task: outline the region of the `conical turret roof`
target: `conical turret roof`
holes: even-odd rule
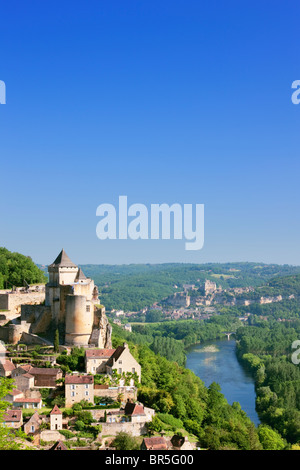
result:
[[[64,250],[63,248],[62,250],[55,260],[50,266],[51,267],[77,267],[70,259]]]
[[[86,280],[87,279],[81,268],[79,268],[77,274],[75,278],[75,281],[84,280]]]

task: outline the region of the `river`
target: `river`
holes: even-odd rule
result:
[[[254,381],[250,374],[246,372],[237,359],[235,352],[235,340],[231,339],[226,339],[222,340],[210,341],[190,347],[187,351],[187,356],[186,367],[193,371],[205,384],[207,387],[213,382],[219,383],[221,391],[231,405],[234,401],[240,403],[242,410],[246,412],[248,416],[256,426],[260,423],[258,416],[255,409],[255,400],[256,396],[255,391]]]

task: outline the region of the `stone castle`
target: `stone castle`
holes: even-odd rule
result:
[[[111,348],[111,328],[105,314],[105,308],[99,303],[99,292],[92,279],[86,277],[80,268],[72,262],[63,249],[52,264],[48,265],[49,280],[45,287],[45,293],[44,302],[33,305],[21,304],[21,322],[13,327],[15,334],[11,342],[23,340],[31,334],[36,335],[46,332],[50,327],[56,327],[64,332],[64,344],[68,346],[91,346],[101,348]]]

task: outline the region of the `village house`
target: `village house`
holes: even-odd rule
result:
[[[22,411],[20,410],[7,409],[4,415],[3,416],[3,424],[5,427],[17,429],[21,427],[23,423],[23,420]]]
[[[115,371],[119,374],[124,374],[129,373],[136,374],[140,382],[141,378],[141,368],[140,364],[136,361],[130,352],[129,348],[127,343],[123,343],[123,346],[118,346],[115,351],[112,355],[107,362],[106,367],[106,371],[109,375],[113,375],[113,371]]]
[[[0,360],[0,377],[10,377],[12,372],[15,368],[14,364],[8,359],[4,359]]]
[[[140,450],[168,450],[168,444],[165,438],[163,437],[151,437],[147,438],[144,438],[141,445]]]
[[[13,378],[17,380],[15,382],[25,384],[24,380],[17,379],[17,378],[28,374],[34,378],[34,387],[39,388],[37,387],[48,388],[56,388],[57,386],[56,380],[57,381],[63,378],[63,371],[59,368],[44,368],[34,367],[30,364],[26,364],[18,367],[13,370],[11,376]],[[26,375],[28,382],[29,380],[30,376]],[[32,380],[29,385],[32,386]]]
[[[122,374],[126,375],[127,373],[136,374],[140,382],[141,376],[141,367],[131,354],[127,343],[123,343],[123,346],[120,346],[115,349],[100,349],[96,348],[92,349],[87,349],[85,353],[85,369],[86,373],[99,374],[103,373],[104,374],[113,375],[113,371],[114,371],[121,375]],[[131,380],[131,385],[134,385],[134,380]],[[123,386],[123,383],[119,384]]]
[[[19,390],[15,388],[8,392],[8,394],[3,399],[11,405],[13,405],[14,400],[19,398],[23,398],[24,396],[24,395],[23,391]]]
[[[24,425],[24,432],[28,435],[33,435],[37,433],[39,431],[41,423],[42,423],[42,419],[38,412],[36,411],[29,419]]]
[[[154,409],[146,407],[145,408],[143,404],[137,403],[127,402],[124,409],[124,414],[131,420],[129,421],[133,423],[150,422],[155,414],[155,413]]]
[[[24,397],[14,399],[13,403],[13,408],[36,409],[41,409],[42,407],[42,399],[38,397],[26,397],[22,396]]]
[[[195,445],[192,444],[187,437],[178,435],[175,434],[172,438],[171,437],[170,443],[172,447],[172,450],[177,450],[181,451],[186,450],[195,450]]]
[[[56,404],[50,413],[50,430],[59,430],[63,429],[62,413],[60,409],[59,409],[57,405]]]
[[[106,373],[106,365],[108,361],[115,351],[115,349],[104,349],[95,348],[91,349],[87,349],[85,353],[85,369],[86,373],[99,374]]]
[[[49,450],[68,450],[68,446],[67,448],[66,445],[60,440],[56,442]]]
[[[69,374],[65,376],[65,407],[72,407],[74,404],[84,400],[94,403],[94,379],[92,375]]]
[[[31,389],[34,387],[34,376],[28,373],[24,373],[24,374],[19,375],[14,378],[14,383],[18,390],[23,391]]]

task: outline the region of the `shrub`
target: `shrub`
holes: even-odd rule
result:
[[[173,428],[179,429],[184,427],[182,420],[171,415],[166,413],[158,413],[157,415],[160,420],[164,423],[172,427]]]

